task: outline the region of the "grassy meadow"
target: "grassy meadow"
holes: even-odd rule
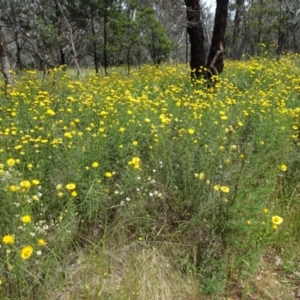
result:
[[[6,93],[0,91],[0,196],[1,202],[0,299],[102,299],[106,300],[147,299],[163,300],[230,299],[293,299],[300,295],[300,217],[300,56],[287,55],[279,60],[261,57],[239,62],[225,61],[225,71],[210,89],[203,82],[191,83],[187,65],[153,67],[148,65],[134,71],[128,76],[121,68],[111,69],[107,77],[85,70],[79,81],[72,72],[59,69],[49,70],[45,76],[37,71],[25,71],[14,75],[14,86]]]

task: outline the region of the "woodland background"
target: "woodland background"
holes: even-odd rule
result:
[[[180,63],[187,63],[189,59],[189,40],[186,29],[187,23],[185,1],[177,0],[120,0],[51,0],[47,1],[35,0],[12,0],[8,1],[0,0],[1,44],[5,43],[11,65],[14,70],[52,67],[63,65],[94,68],[96,72],[106,73],[109,66],[126,65],[130,73],[130,66],[139,66],[143,64],[159,64],[163,62]],[[298,0],[237,0],[229,2],[226,38],[226,49],[225,58],[240,60],[242,58],[265,54],[280,56],[284,52],[299,53],[300,17],[300,9]],[[214,13],[206,2],[202,1],[200,6],[205,39],[205,51],[209,50],[214,21]]]

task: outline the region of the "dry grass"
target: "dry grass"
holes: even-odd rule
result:
[[[75,299],[130,299],[142,300],[146,299],[157,300],[199,300],[200,293],[197,280],[192,274],[183,274],[179,267],[174,266],[166,257],[163,253],[164,249],[152,247],[142,242],[133,242],[133,243],[120,249],[108,249],[103,252],[96,252],[92,255],[83,255],[70,265],[66,273],[68,279],[64,289],[60,291],[56,291],[54,299],[60,300]]]
[[[269,253],[260,259],[257,272],[246,274],[246,280],[241,280],[238,276],[234,276],[231,280],[231,284],[228,299],[233,300],[238,300],[242,299],[249,300],[289,300],[296,299],[295,287],[292,282],[287,279],[286,273],[282,272],[282,260],[278,254]]]

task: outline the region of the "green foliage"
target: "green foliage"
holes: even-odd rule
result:
[[[182,299],[188,299],[234,297],[235,293],[245,298],[250,289],[265,299],[265,295],[251,279],[261,271],[260,264],[267,254],[268,262],[279,256],[276,272],[282,277],[288,276],[298,283],[292,261],[296,262],[298,256],[299,230],[299,100],[298,70],[300,63],[299,56],[288,56],[279,61],[259,58],[244,62],[228,62],[222,78],[210,90],[200,84],[191,86],[187,66],[142,67],[126,77],[120,69],[110,69],[110,76],[100,77],[87,70],[81,81],[74,80],[74,75],[61,69],[50,69],[43,81],[36,71],[27,71],[15,76],[15,88],[9,92],[8,98],[2,93],[0,140],[0,183],[2,211],[1,229],[0,292],[1,298],[15,298],[32,299],[37,294],[50,299],[67,293],[75,299],[91,299],[99,297],[110,299],[140,299],[145,295],[162,299],[175,299],[179,294]],[[287,251],[290,246],[295,252]]]
[[[138,13],[137,17],[139,24],[141,32],[140,31],[140,36],[142,43],[146,47],[149,52],[154,64],[159,64],[166,60],[171,51],[173,46],[166,34],[165,30],[160,22],[156,19],[154,8],[149,7]]]

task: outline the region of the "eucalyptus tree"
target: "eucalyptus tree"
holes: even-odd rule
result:
[[[17,68],[28,67],[36,67],[37,62],[41,68],[55,65],[57,60],[57,56],[56,54],[58,45],[61,43],[57,28],[57,18],[55,8],[52,1],[47,1],[47,2],[40,0],[31,1],[27,0],[18,0],[6,1],[0,0],[1,16],[1,20],[11,28],[11,31],[6,33],[13,42],[10,46],[10,55]]]
[[[116,54],[114,59],[116,64],[126,64],[127,66],[128,74],[130,72],[131,65],[140,63],[142,54],[142,45],[140,37],[140,29],[139,24],[137,19],[137,15],[139,7],[137,1],[133,0],[129,0],[125,1],[120,1],[114,5],[110,12],[110,34],[109,43],[114,49]]]
[[[232,31],[229,35],[230,55],[233,58],[240,59],[243,53],[251,55],[258,55],[267,54],[279,57],[285,51],[299,51],[300,19],[300,8],[298,0],[252,0],[248,1],[240,0],[236,0],[231,7],[234,14],[234,18],[232,22]]]
[[[4,89],[6,93],[7,87],[8,85],[12,85],[13,81],[12,82],[12,77],[10,73],[11,67],[8,55],[7,47],[6,46],[6,42],[4,38],[3,29],[2,31],[2,26],[0,26],[0,55],[1,71],[4,76],[4,82],[5,84]]]
[[[227,25],[228,9],[228,0],[216,0],[216,8],[214,25],[212,38],[207,60],[206,57],[204,47],[204,38],[203,21],[201,15],[201,8],[198,0],[185,0],[187,19],[188,23],[186,28],[190,38],[191,52],[190,66],[191,68],[191,75],[192,79],[198,79],[202,77],[209,79],[213,76],[219,74],[223,71],[224,61],[224,56],[223,56],[225,44],[225,34]]]
[[[245,0],[236,0],[234,6],[233,5],[234,15],[233,24],[231,37],[230,42],[230,47],[229,56],[233,59],[240,59],[242,55],[240,45],[241,47],[241,38],[243,31],[244,26],[243,22],[245,19]]]
[[[162,25],[155,16],[155,12],[153,8],[149,7],[139,12],[137,17],[139,24],[141,32],[140,31],[140,36],[142,43],[145,47],[150,55],[151,58],[154,64],[159,64],[168,58],[172,48],[172,44],[168,38]]]

